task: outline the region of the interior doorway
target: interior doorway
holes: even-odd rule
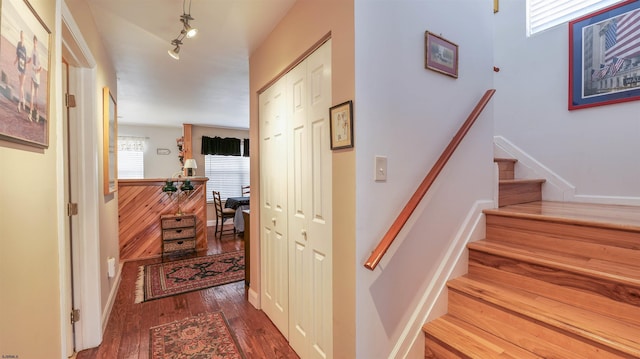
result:
[[[63,123],[63,153],[60,157],[62,161],[65,181],[65,205],[70,202],[77,203],[78,214],[70,219],[61,219],[60,226],[64,228],[65,236],[73,239],[73,245],[67,240],[62,271],[63,295],[64,311],[70,311],[62,317],[64,329],[63,338],[66,354],[72,353],[74,347],[78,351],[99,345],[102,340],[102,312],[99,265],[99,234],[98,199],[101,192],[98,187],[98,137],[99,131],[98,124],[100,111],[96,106],[97,100],[96,87],[96,63],[66,3],[62,2],[62,53],[60,59],[63,67],[65,91],[75,95],[75,108],[68,113],[68,118],[64,113],[60,113]],[[70,319],[72,309],[79,309],[80,320],[73,326],[67,325]],[[65,103],[61,106],[62,112],[66,112],[66,98],[61,98]]]

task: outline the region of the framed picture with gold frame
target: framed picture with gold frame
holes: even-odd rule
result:
[[[354,147],[353,134],[353,110],[352,101],[348,101],[330,108],[330,144],[332,150]]]
[[[115,100],[108,87],[103,87],[103,161],[104,181],[104,194],[107,195],[117,191],[117,105]]]
[[[0,31],[0,40],[2,44],[0,48],[0,122],[0,139],[16,142],[40,148],[47,148],[49,144],[49,131],[50,123],[49,110],[50,106],[51,34],[49,29],[27,0],[2,0],[0,8],[0,21],[2,25]]]
[[[456,78],[458,77],[458,46],[442,37],[428,31],[425,31],[425,68]]]

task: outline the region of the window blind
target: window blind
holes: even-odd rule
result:
[[[144,147],[145,137],[132,137],[118,136],[118,143],[117,159],[118,171],[118,179],[140,179],[144,178]]]
[[[205,176],[209,178],[206,185],[207,191],[207,201],[213,201],[212,190],[219,191],[223,200],[229,197],[237,197],[241,196],[241,186],[250,184],[249,157],[237,156],[205,155]]]
[[[579,17],[606,7],[623,0],[527,0],[527,35],[529,36],[561,24],[566,23]]]

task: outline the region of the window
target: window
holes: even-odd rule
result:
[[[249,157],[237,156],[205,155],[205,176],[209,178],[206,185],[207,191],[207,201],[213,201],[212,190],[219,191],[222,199],[230,197],[237,197],[241,196],[241,187],[250,183]]]
[[[623,0],[527,0],[527,35],[529,36],[560,24],[568,22],[587,14],[604,8],[615,3]]]
[[[145,137],[130,137],[118,136],[118,149],[117,154],[118,176],[119,179],[140,179],[144,178],[144,145]]]

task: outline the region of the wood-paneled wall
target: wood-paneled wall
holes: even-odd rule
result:
[[[161,235],[160,216],[166,214],[175,214],[178,210],[176,198],[171,198],[161,190],[167,179],[140,179],[136,180],[118,180],[119,240],[120,260],[129,260],[156,257],[161,256]],[[195,213],[197,219],[196,228],[196,250],[207,250],[207,234],[206,227],[207,223],[206,184],[208,178],[204,177],[190,178],[195,189],[190,196],[181,202],[181,209],[183,213]]]

